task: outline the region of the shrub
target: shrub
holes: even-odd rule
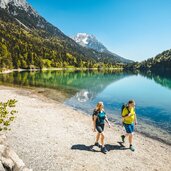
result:
[[[17,101],[14,98],[13,100],[11,99],[6,102],[0,102],[0,131],[6,130],[10,130],[9,125],[10,127],[11,122],[15,120],[14,119],[17,117],[15,115],[17,112],[18,111],[14,110]]]

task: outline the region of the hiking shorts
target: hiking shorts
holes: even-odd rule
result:
[[[98,124],[100,125],[96,125],[96,130],[100,133],[102,133],[104,130],[104,124]]]
[[[124,122],[124,128],[125,126],[126,133],[130,133],[130,134],[134,132],[134,123],[130,124],[125,124]]]

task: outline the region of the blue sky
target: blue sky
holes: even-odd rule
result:
[[[36,11],[51,23],[59,28],[63,32],[68,36],[72,36],[79,32],[84,32],[95,35],[99,41],[101,41],[109,50],[122,56],[137,61],[141,61],[150,57],[153,57],[159,53],[163,51],[171,48],[171,0],[47,0],[27,0],[33,7]]]

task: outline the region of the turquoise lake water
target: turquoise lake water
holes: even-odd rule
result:
[[[31,72],[25,71],[23,72],[15,72],[7,74],[0,74],[0,83],[2,84],[38,87],[50,88],[56,90],[62,90],[66,91],[69,95],[64,103],[73,107],[81,110],[89,114],[91,114],[95,106],[98,101],[104,101],[105,109],[108,114],[116,123],[120,123],[120,111],[122,104],[127,102],[130,99],[134,99],[136,102],[136,112],[138,117],[139,123],[138,127],[139,131],[167,142],[171,143],[171,73],[154,74],[150,73],[142,74],[138,74],[122,72],[84,72],[78,71],[74,72],[64,71],[43,71]]]

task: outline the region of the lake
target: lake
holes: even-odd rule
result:
[[[91,115],[95,106],[98,101],[104,101],[105,109],[111,120],[113,120],[115,124],[120,124],[121,118],[120,114],[121,106],[129,100],[134,99],[136,103],[136,111],[138,118],[139,124],[137,127],[137,131],[141,132],[151,137],[156,138],[165,142],[171,144],[171,73],[150,73],[152,72],[138,74],[129,72],[123,72],[83,71],[36,71],[34,72],[25,71],[21,72],[14,72],[6,74],[0,74],[0,85],[17,85],[26,87],[36,87],[49,88],[58,91],[62,90],[64,92],[68,94],[67,98],[65,99],[64,103],[73,107],[73,108],[81,110]]]

